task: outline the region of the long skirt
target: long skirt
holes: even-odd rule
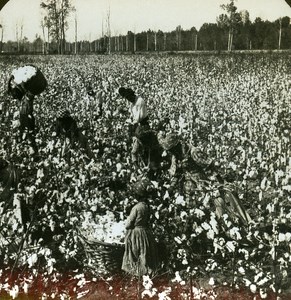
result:
[[[128,229],[125,239],[125,250],[123,258],[122,269],[128,273],[135,276],[150,275],[154,274],[158,270],[159,264],[157,245],[153,235],[150,229],[142,227],[136,227],[133,229]]]

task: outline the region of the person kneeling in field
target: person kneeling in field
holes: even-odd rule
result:
[[[88,142],[88,138],[82,133],[80,128],[78,128],[76,120],[71,116],[69,111],[67,110],[61,110],[58,115],[55,126],[55,131],[57,136],[63,135],[67,138],[69,139],[70,143],[73,147],[77,144],[81,147],[80,148],[84,149],[87,156],[91,159],[95,157],[94,154],[91,149]]]
[[[193,192],[202,186],[209,184],[213,181],[220,186],[219,192],[217,194],[214,201],[215,210],[218,219],[222,218],[223,214],[227,213],[232,220],[237,220],[244,225],[248,225],[251,221],[249,214],[236,194],[232,191],[231,186],[224,176],[220,175],[219,170],[214,161],[207,157],[201,144],[195,146],[191,143],[183,143],[176,134],[168,134],[165,139],[159,141],[164,149],[170,153],[172,157],[169,172],[172,178],[171,187],[177,186],[185,195],[186,203],[190,206],[196,205],[193,202]]]

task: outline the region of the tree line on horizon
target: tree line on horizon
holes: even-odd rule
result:
[[[68,42],[66,39],[66,31],[68,27],[68,16],[76,10],[72,5],[71,0],[46,0],[41,3],[40,7],[46,14],[41,24],[43,35],[36,35],[35,41],[30,42],[22,33],[16,35],[16,41],[11,41],[3,42],[3,26],[0,25],[1,35],[0,48],[0,52],[9,53],[33,53],[52,54],[109,53],[124,53],[172,51],[216,51],[249,50],[282,50],[291,49],[291,32],[290,17],[286,16],[273,21],[263,20],[258,17],[252,22],[248,10],[238,12],[235,4],[235,0],[231,0],[226,4],[221,5],[223,12],[217,18],[216,23],[204,23],[199,30],[193,27],[185,31],[180,25],[170,32],[164,32],[160,30],[155,31],[151,29],[137,33],[129,31],[124,35],[112,35],[110,24],[110,11],[108,11],[106,18],[106,29],[102,31],[102,36],[94,41],[82,40],[78,40],[77,35],[77,21],[75,18],[75,42]]]

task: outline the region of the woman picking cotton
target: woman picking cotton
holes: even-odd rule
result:
[[[133,276],[152,275],[156,273],[160,265],[157,248],[157,244],[150,227],[150,214],[149,201],[151,197],[150,188],[150,181],[146,179],[141,179],[134,184],[132,189],[135,197],[138,201],[138,203],[134,205],[127,219],[126,224],[127,232],[125,238],[125,250],[123,258],[122,269]]]
[[[132,158],[132,162],[137,166],[138,157],[137,153],[139,152],[139,141],[136,136],[139,130],[149,130],[150,128],[147,107],[146,103],[143,98],[139,96],[130,88],[119,87],[118,91],[119,95],[124,98],[130,102],[130,108],[131,122],[129,129],[129,134],[132,139],[132,149],[131,154]]]

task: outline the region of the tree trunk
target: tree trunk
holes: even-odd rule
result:
[[[228,37],[228,51],[231,51],[232,50],[233,38],[233,31],[230,27]]]
[[[279,33],[278,48],[279,51],[281,48],[281,44],[282,30],[282,21],[280,17],[279,24],[280,24]]]
[[[167,47],[166,42],[167,44],[167,35],[168,34],[164,33],[164,51],[166,51]]]
[[[56,1],[54,2],[53,11],[53,16],[54,16],[53,18],[55,34],[57,36],[55,36],[58,49],[58,54],[60,54],[60,30],[59,32],[60,28],[59,29],[60,25],[58,14]]]
[[[64,54],[66,50],[66,45],[65,28],[65,13],[64,2],[62,1],[61,18],[61,37],[62,49],[61,54]]]
[[[108,43],[108,54],[112,53],[111,52],[111,31],[110,16],[110,8],[107,14],[107,27]]]
[[[46,47],[46,51],[49,55],[49,51],[50,49],[49,50],[50,46],[50,28],[47,24],[47,42]]]
[[[77,19],[75,16],[75,56],[77,53]]]
[[[65,27],[64,29],[65,25],[63,23],[62,26],[62,54],[64,54],[66,50],[65,47],[66,43],[65,32]]]
[[[3,26],[0,26],[1,31],[1,35],[0,48],[0,53],[2,53],[3,49]]]
[[[20,51],[24,52],[22,51],[24,51],[24,47],[23,32],[23,24],[21,24],[20,37],[21,47]]]
[[[16,23],[16,35],[17,47],[17,51],[18,53],[20,48],[19,41],[19,37],[18,26]]]
[[[108,40],[108,54],[112,53],[111,52],[111,38],[109,35]]]
[[[42,26],[43,40],[43,54],[46,54],[47,50],[46,52],[46,42],[45,33],[44,24],[42,21],[41,26]]]

